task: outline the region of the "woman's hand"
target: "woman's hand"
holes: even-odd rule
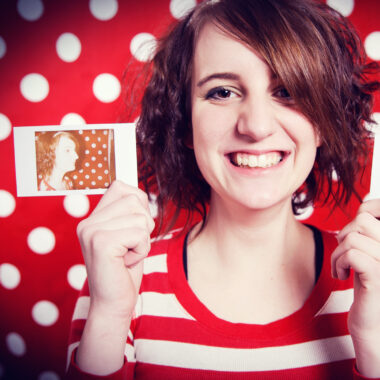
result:
[[[349,276],[351,268],[354,272],[354,301],[348,314],[348,328],[353,340],[356,356],[356,361],[359,372],[368,377],[380,377],[380,219],[380,199],[364,202],[360,207],[354,220],[343,228],[337,237],[339,244],[332,256],[332,273],[334,277],[344,280]]]
[[[79,223],[77,230],[82,249],[87,271],[91,300],[91,312],[112,317],[116,317],[121,320],[131,318],[141,283],[143,268],[143,259],[148,255],[150,248],[150,235],[155,225],[149,211],[147,195],[140,189],[128,185],[116,180],[110,187],[102,198],[97,206],[89,217]]]

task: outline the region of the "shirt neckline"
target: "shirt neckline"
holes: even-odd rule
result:
[[[182,249],[186,235],[177,233],[174,238],[170,240],[168,248],[168,274],[172,289],[177,299],[184,309],[196,320],[206,328],[218,333],[226,336],[241,337],[247,339],[252,338],[263,341],[277,339],[297,332],[308,328],[307,326],[312,322],[315,316],[326,302],[333,288],[334,281],[331,277],[330,262],[330,257],[333,250],[336,246],[336,240],[334,236],[326,232],[322,232],[322,238],[324,249],[324,258],[320,275],[310,295],[301,308],[290,315],[270,323],[262,325],[258,324],[235,323],[224,320],[215,315],[200,301],[192,290],[187,281],[183,267],[183,253]]]

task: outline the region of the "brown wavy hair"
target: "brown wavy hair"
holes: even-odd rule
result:
[[[76,147],[76,151],[79,152],[79,143],[76,137],[72,133],[64,131],[56,132],[55,130],[50,132],[37,132],[35,140],[36,152],[37,173],[39,181],[48,178],[51,174],[53,170],[55,163],[56,156],[55,154],[56,148],[59,142],[62,137],[66,137],[70,139],[74,142]]]
[[[370,78],[380,70],[375,62],[367,63],[363,46],[354,28],[346,18],[325,4],[312,0],[210,0],[202,2],[172,27],[164,37],[158,40],[157,48],[150,64],[149,78],[141,103],[141,114],[137,124],[139,150],[140,178],[146,190],[157,194],[160,230],[166,224],[165,230],[171,229],[182,209],[187,211],[187,224],[197,212],[205,219],[210,196],[210,187],[201,174],[197,166],[193,150],[186,145],[191,137],[191,88],[193,52],[200,32],[206,23],[213,23],[222,30],[258,52],[291,95],[298,109],[309,119],[320,135],[322,143],[318,149],[315,164],[303,187],[294,194],[292,204],[295,213],[317,199],[327,202],[331,198],[335,205],[346,204],[353,194],[359,197],[354,187],[354,182],[368,153],[368,131],[364,124],[372,121],[373,93],[380,88],[379,82]],[[333,186],[334,170],[339,179],[337,186]],[[173,206],[168,216],[167,205]],[[302,191],[306,196],[300,197]]]

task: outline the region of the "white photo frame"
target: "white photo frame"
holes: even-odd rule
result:
[[[370,192],[368,199],[376,199],[380,198],[380,132],[375,131],[374,134],[373,157],[372,162]]]
[[[41,126],[13,127],[14,137],[17,195],[21,197],[28,196],[48,196],[67,195],[71,193],[98,194],[103,194],[114,179],[120,180],[130,185],[138,187],[137,172],[136,136],[134,123],[120,123],[118,124],[92,124],[73,126]],[[75,170],[71,170],[65,174],[65,189],[56,189],[48,183],[41,173],[41,153],[39,148],[41,140],[49,141],[56,140],[60,136],[69,136],[75,143],[76,159],[74,159]],[[89,149],[85,149],[89,141],[94,141]],[[94,148],[96,150],[90,158],[89,154]],[[96,176],[90,184],[85,182]],[[78,180],[79,176],[83,181]],[[96,146],[99,141],[99,147]]]

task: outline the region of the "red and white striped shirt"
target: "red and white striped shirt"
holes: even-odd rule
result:
[[[184,234],[175,233],[154,242],[150,253],[144,262],[144,273],[140,291],[125,350],[125,365],[114,374],[104,377],[91,376],[80,371],[74,362],[75,350],[79,343],[89,308],[90,299],[87,283],[83,288],[76,305],[73,317],[69,349],[70,366],[67,377],[71,379],[151,379],[166,380],[203,379],[207,380],[236,379],[365,379],[355,371],[353,345],[347,329],[347,313],[353,301],[353,286],[352,275],[346,282],[331,278],[330,257],[337,244],[335,236],[323,231],[324,260],[320,276],[311,294],[301,309],[289,316],[265,325],[233,323],[218,318],[201,303],[188,285],[183,268],[183,253]]]

